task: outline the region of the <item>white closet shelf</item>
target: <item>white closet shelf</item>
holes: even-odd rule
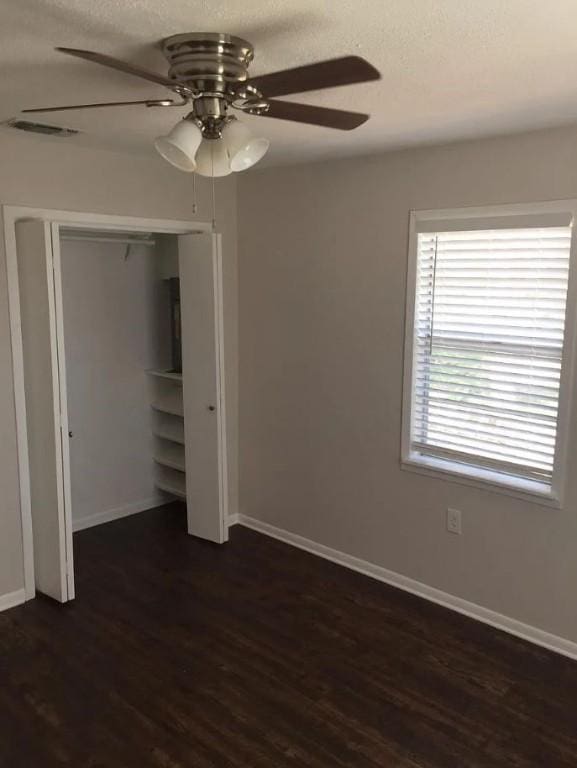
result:
[[[171,467],[160,464],[156,464],[155,479],[155,484],[158,488],[182,499],[186,499],[186,477],[185,473]]]
[[[184,446],[185,442],[184,436],[175,432],[171,431],[167,429],[153,429],[153,435],[164,440],[170,441]]]
[[[180,445],[168,443],[163,445],[158,446],[153,458],[156,463],[182,472],[186,472],[185,463],[185,457],[184,448]]]
[[[173,416],[177,416],[183,419],[184,415],[183,410],[178,408],[172,404],[165,404],[160,402],[156,402],[151,405],[152,409],[162,413],[165,413]]]
[[[157,369],[151,369],[146,371],[147,374],[160,378],[172,381],[178,384],[182,385],[182,373],[174,372],[176,371]]]
[[[178,487],[169,482],[162,480],[156,480],[156,486],[157,488],[181,499],[186,500],[186,491],[185,487]]]
[[[168,456],[155,455],[153,459],[156,463],[162,466],[168,467],[184,473],[186,471],[185,466],[183,461],[174,460]]]

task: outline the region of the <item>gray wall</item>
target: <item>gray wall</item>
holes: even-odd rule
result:
[[[496,493],[403,471],[399,468],[404,322],[409,210],[544,200],[577,196],[577,129],[564,129],[344,161],[266,170],[239,177],[240,512],[377,564],[503,614],[571,640],[577,641],[577,474],[574,467],[577,444],[577,407],[572,415],[569,481],[564,510],[554,510]],[[462,538],[445,533],[446,507],[462,509],[464,530]]]
[[[62,139],[45,139],[15,135],[2,128],[0,135],[0,203],[132,216],[210,221],[212,217],[209,183],[199,183],[199,211],[195,217],[192,213],[192,182],[190,176],[171,168],[151,151],[150,158],[72,147]],[[5,257],[3,243],[0,238],[0,596],[23,588],[23,565],[16,448],[15,419]],[[218,228],[223,234],[227,408],[229,425],[229,463],[231,474],[230,509],[233,514],[237,507],[237,288],[236,177],[217,182]]]

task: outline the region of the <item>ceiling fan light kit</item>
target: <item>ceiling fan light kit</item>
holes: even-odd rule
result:
[[[168,75],[148,71],[130,63],[97,52],[68,48],[56,48],[59,52],[105,66],[165,87],[181,100],[159,99],[29,109],[24,112],[38,112],[135,105],[163,108],[190,106],[192,111],[166,135],[155,139],[154,146],[163,158],[180,170],[213,177],[246,170],[262,159],[269,147],[269,139],[253,136],[248,127],[231,114],[231,109],[253,115],[351,131],[368,120],[369,115],[278,100],[274,97],[376,80],[380,78],[379,72],[362,58],[355,56],[343,57],[250,78],[247,71],[254,57],[254,46],[241,38],[222,33],[188,33],[169,37],[162,42],[162,49],[169,65]]]
[[[216,137],[210,135],[203,139],[202,123],[193,116],[188,116],[182,120],[165,136],[158,137],[154,142],[155,148],[163,158],[181,171],[197,173],[204,176],[224,176],[233,171],[241,171],[250,168],[266,154],[270,144],[267,138],[254,137],[248,127],[233,117],[226,118],[221,129],[221,135]],[[219,169],[212,174],[207,158],[213,158],[214,167]],[[226,173],[223,165],[226,161]]]
[[[232,172],[227,151],[222,141],[207,139],[203,139],[196,156],[196,171],[199,175],[216,178],[227,176]]]
[[[155,148],[164,159],[180,170],[188,172],[194,172],[196,167],[195,156],[202,140],[202,133],[200,129],[194,122],[185,119],[180,121],[167,135],[156,138],[154,142]]]
[[[230,160],[230,164],[231,170],[237,172],[245,170],[251,167],[259,161],[265,155],[268,150],[270,143],[268,139],[260,137],[254,137],[246,125],[235,119],[233,119],[224,126],[222,133],[222,140],[225,144]]]

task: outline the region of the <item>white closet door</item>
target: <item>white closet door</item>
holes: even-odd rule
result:
[[[228,493],[226,447],[224,373],[222,271],[220,236],[207,234],[178,236],[182,340],[183,387],[188,528],[188,533],[219,543],[227,541]]]
[[[61,323],[61,298],[55,288],[55,268],[51,224],[38,220],[17,222],[16,229],[24,371],[26,416],[31,495],[35,580],[37,590],[61,602],[66,602],[74,597],[71,514],[66,501],[69,496],[69,487],[65,488],[68,468],[63,465],[63,442],[68,440],[67,431],[63,436],[61,415],[66,403],[61,403],[60,370],[59,356],[64,348],[59,342],[57,326]],[[54,224],[55,238],[59,237],[57,228]]]

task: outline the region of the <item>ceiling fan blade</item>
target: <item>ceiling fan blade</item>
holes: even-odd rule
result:
[[[21,110],[24,113],[54,112],[63,111],[95,108],[138,105],[144,105],[149,107],[158,106],[170,106],[174,103],[171,99],[158,100],[153,98],[148,100],[113,102],[96,103],[55,107],[37,108],[33,108]]]
[[[260,114],[263,116],[315,125],[342,130],[351,130],[357,128],[369,119],[369,115],[361,113],[333,109],[285,101],[267,100],[269,104],[269,110]]]
[[[374,67],[361,57],[353,56],[347,56],[255,77],[248,80],[248,84],[253,86],[267,98],[346,85],[376,80],[380,79],[380,73]]]
[[[165,76],[146,70],[127,62],[97,52],[63,47],[56,47],[57,51],[121,71],[173,89],[179,84]]]

